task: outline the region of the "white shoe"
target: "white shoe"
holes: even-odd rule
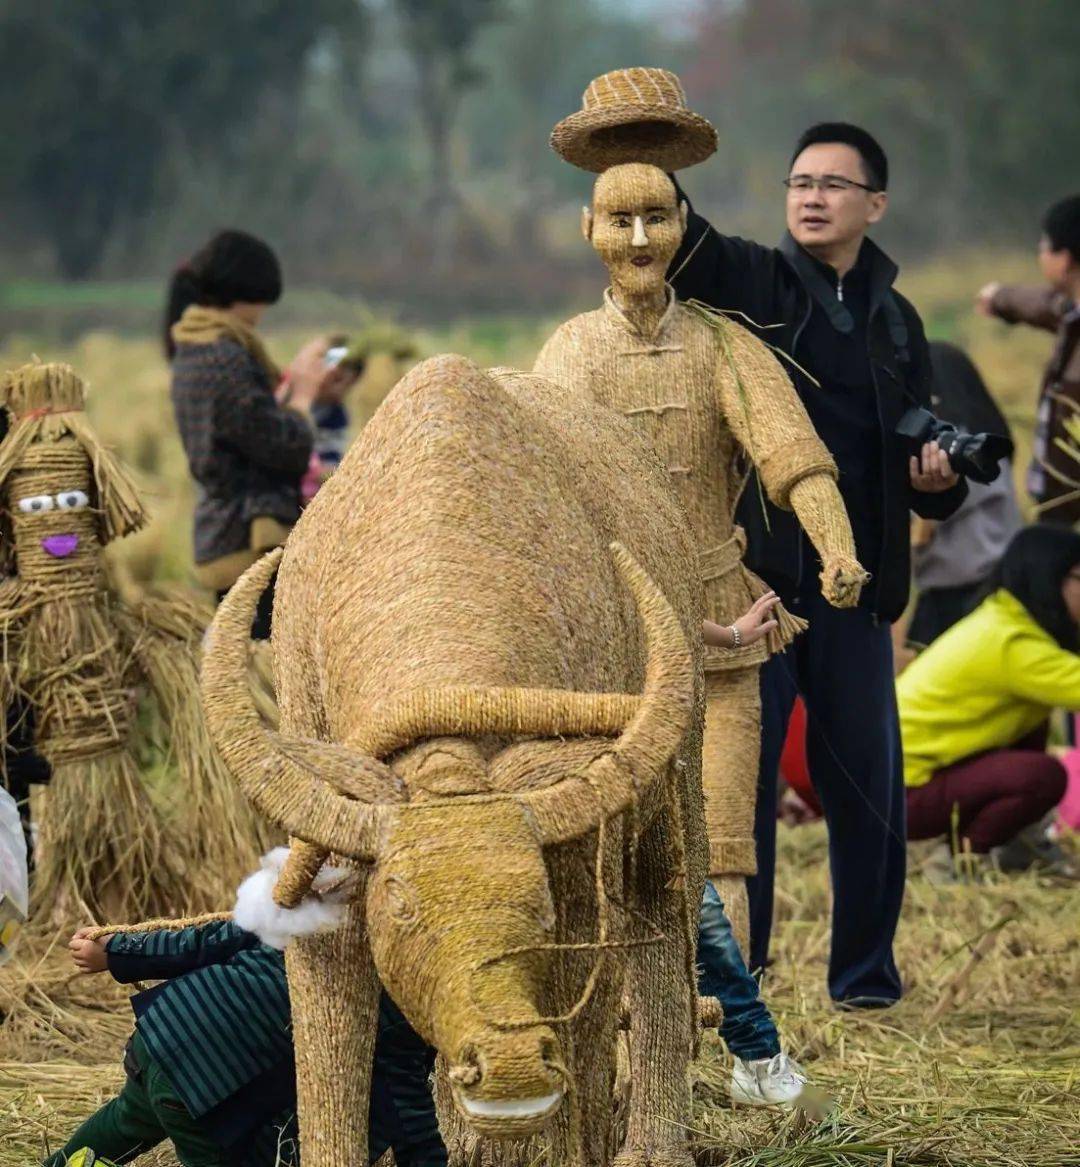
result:
[[[755,1106],[768,1106],[773,1105],[790,1106],[800,1097],[807,1082],[807,1077],[797,1062],[782,1052],[771,1058],[765,1058],[747,1061],[736,1057],[729,1092],[734,1103]]]

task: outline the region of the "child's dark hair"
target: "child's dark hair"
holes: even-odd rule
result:
[[[227,229],[218,232],[200,249],[174,271],[169,285],[164,324],[164,346],[167,359],[172,360],[176,348],[171,335],[172,327],[190,305],[197,304],[212,307],[226,307],[236,302],[273,304],[281,297],[282,283],[280,264],[272,248],[261,240],[243,231]]]
[[[1074,195],[1058,202],[1049,209],[1043,219],[1042,229],[1053,251],[1068,250],[1075,262],[1080,263],[1080,195]]]
[[[1041,628],[1052,636],[1062,648],[1076,653],[1080,647],[1080,638],[1076,623],[1069,614],[1062,593],[1062,585],[1067,575],[1080,564],[1080,534],[1065,526],[1039,524],[1024,528],[1013,537],[991,581],[992,588],[1003,588],[1017,598]]]
[[[886,191],[888,183],[888,162],[885,152],[877,141],[868,131],[852,124],[841,122],[827,122],[813,125],[802,133],[796,143],[789,167],[808,146],[824,143],[836,143],[848,145],[856,150],[861,158],[867,184],[877,191]]]

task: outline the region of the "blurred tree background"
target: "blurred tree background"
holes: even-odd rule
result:
[[[283,253],[290,282],[378,299],[419,318],[442,320],[467,311],[548,309],[595,296],[596,272],[575,230],[590,180],[553,156],[545,144],[553,122],[579,106],[581,92],[594,74],[626,64],[658,64],[681,73],[693,106],[718,125],[719,155],[685,177],[695,202],[726,229],[772,241],[782,230],[781,187],[792,140],[811,121],[838,118],[862,122],[883,140],[893,165],[893,208],[880,237],[904,261],[972,246],[1032,246],[1046,204],[1080,188],[1080,48],[1074,0],[953,0],[403,0],[190,0],[173,6],[146,0],[0,0],[0,280],[158,280],[218,226],[237,225],[266,236]]]

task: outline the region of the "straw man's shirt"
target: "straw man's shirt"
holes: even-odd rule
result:
[[[768,587],[742,565],[744,534],[734,523],[735,506],[752,462],[771,501],[790,510],[792,488],[801,481],[819,475],[824,483],[835,484],[836,464],[817,435],[786,373],[768,348],[743,327],[725,318],[707,318],[672,298],[653,336],[643,337],[616,305],[607,291],[602,308],[576,317],[561,325],[544,346],[534,366],[537,373],[581,391],[624,414],[648,440],[665,465],[697,538],[709,620],[730,626]],[[758,664],[792,640],[802,623],[784,611],[779,628],[765,641],[737,650],[707,648],[706,671],[728,670]],[[851,552],[850,529],[838,490],[824,488],[814,526],[836,530],[835,551]],[[835,550],[815,540],[820,552]]]
[[[788,377],[768,347],[738,324],[678,303],[669,288],[669,304],[653,335],[644,337],[616,305],[609,290],[600,309],[576,317],[561,325],[541,350],[534,372],[585,394],[628,417],[663,461],[697,539],[707,618],[729,626],[769,589],[743,565],[744,534],[734,523],[735,506],[752,463],[769,498],[780,507],[794,509],[823,560],[827,579],[839,571],[861,579],[850,526],[836,483],[836,464],[816,433]],[[711,875],[717,880],[737,933],[745,936],[745,896],[740,877],[756,872],[753,826],[760,727],[759,665],[772,653],[784,648],[805,624],[778,607],[778,628],[762,641],[737,649],[707,648],[705,657],[707,706],[703,766]]]

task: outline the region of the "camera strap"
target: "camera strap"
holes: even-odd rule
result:
[[[882,302],[882,307],[891,341],[893,345],[898,362],[903,365],[910,365],[910,353],[908,348],[909,338],[908,329],[893,290],[889,289]]]

